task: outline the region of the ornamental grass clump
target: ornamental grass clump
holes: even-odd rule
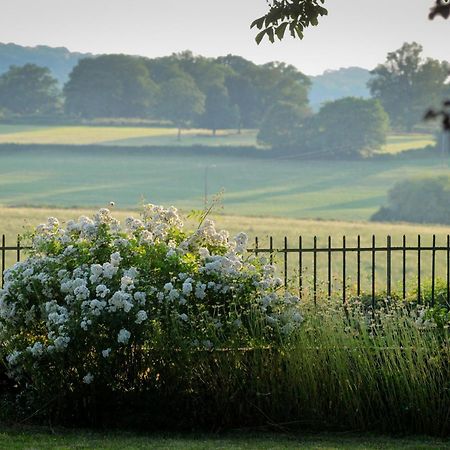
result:
[[[294,334],[301,321],[297,298],[280,290],[281,280],[275,277],[274,267],[247,253],[247,238],[243,233],[231,240],[226,231],[217,231],[212,221],[203,218],[195,232],[186,233],[177,209],[146,205],[140,219],[129,218],[123,226],[104,208],[92,218],[82,217],[63,226],[53,217],[32,233],[32,249],[29,257],[4,273],[5,284],[0,293],[0,349],[9,373],[17,382],[28,402],[48,405],[47,410],[75,416],[80,405],[92,404],[88,413],[94,415],[100,398],[103,403],[151,392],[152,399],[170,391],[182,397],[193,389],[191,385],[192,363],[199,356],[217,351],[228,352],[274,347]]]

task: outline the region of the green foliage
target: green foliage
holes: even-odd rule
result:
[[[430,58],[424,60],[421,55],[423,50],[422,46],[414,42],[404,44],[401,48],[393,52],[388,53],[386,62],[372,71],[373,79],[369,81],[369,87],[373,96],[379,100],[389,115],[392,124],[395,128],[410,130],[423,119],[425,107],[439,104],[444,93],[445,85],[450,69],[449,63],[437,61]]]
[[[280,102],[273,105],[267,112],[261,124],[261,127],[257,137],[258,141],[263,144],[268,145],[275,149],[288,150],[304,144],[299,138],[301,128],[305,121],[305,118],[309,115],[309,111],[302,108],[294,104],[285,102]]]
[[[405,180],[396,184],[388,193],[388,205],[382,208],[370,218],[374,221],[399,221],[423,223],[450,224],[450,180],[448,176],[438,176]]]
[[[69,80],[64,87],[66,113],[86,118],[105,117],[147,117],[152,115],[158,91],[157,85],[150,79],[147,68],[141,59],[135,57],[123,55],[106,55],[93,58],[82,59],[70,74]]]
[[[205,108],[203,115],[198,122],[201,126],[212,130],[214,136],[218,128],[237,128],[239,121],[239,110],[237,105],[231,103],[227,89],[224,85],[213,85],[208,88],[206,95]]]
[[[32,64],[25,64],[23,67],[11,66],[8,71],[0,76],[0,109],[3,108],[14,114],[21,115],[30,115],[55,113],[61,105],[60,93],[57,82],[52,76],[49,69]]]
[[[313,137],[313,146],[323,152],[327,152],[337,156],[359,156],[362,152],[369,153],[380,148],[385,144],[389,127],[388,116],[378,101],[370,99],[359,99],[350,97],[327,103],[321,108],[315,119],[316,128]]]
[[[0,358],[5,358],[10,373],[38,403],[54,402],[56,410],[69,398],[81,401],[95,391],[111,396],[127,396],[127,392],[142,393],[173,382],[172,376],[185,365],[211,351],[237,351],[241,348],[277,347],[297,329],[301,321],[296,297],[279,291],[281,280],[275,277],[275,268],[247,253],[247,237],[242,233],[230,240],[226,231],[216,231],[213,222],[203,217],[194,233],[186,234],[176,209],[145,204],[141,219],[128,218],[124,227],[105,209],[99,211],[94,218],[80,217],[78,221],[69,221],[64,229],[54,217],[38,227],[32,237],[33,248],[29,258],[6,271],[4,288],[0,292]]]
[[[290,150],[292,154],[306,155],[311,158],[344,157],[359,157],[363,154],[369,154],[375,150],[379,149],[385,144],[388,130],[388,117],[378,101],[374,100],[353,98],[344,98],[324,105],[316,115],[311,116],[307,110],[303,109],[292,103],[279,103],[270,109],[263,122],[257,140],[272,146],[276,150]]]
[[[173,121],[179,129],[179,137],[182,128],[196,119],[204,112],[205,104],[205,95],[200,91],[195,82],[190,76],[184,76],[183,77],[175,78],[168,80],[160,85],[160,94],[158,110],[162,117]]]
[[[327,15],[327,10],[322,6],[326,0],[269,0],[270,8],[267,14],[253,21],[251,28],[255,27],[260,30],[255,39],[258,44],[266,37],[273,43],[276,37],[281,41],[288,29],[291,36],[301,38],[302,40],[305,28],[318,25],[319,17]]]

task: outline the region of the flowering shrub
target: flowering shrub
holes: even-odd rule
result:
[[[212,221],[205,219],[193,233],[183,232],[183,224],[176,209],[146,205],[140,219],[128,218],[122,227],[107,209],[101,209],[92,219],[82,217],[63,226],[53,217],[37,228],[32,237],[32,250],[29,258],[6,271],[4,288],[0,292],[0,344],[11,375],[40,389],[75,389],[94,385],[116,390],[135,388],[145,380],[160,381],[161,370],[154,367],[177,354],[188,355],[199,351],[272,345],[293,332],[301,321],[297,298],[280,291],[281,280],[275,277],[274,267],[246,252],[247,238],[244,233],[231,240],[226,231],[216,231]]]

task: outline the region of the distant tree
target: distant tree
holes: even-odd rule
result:
[[[372,221],[390,222],[401,221],[405,222],[426,223],[450,224],[450,178],[446,176],[422,178],[405,180],[398,183],[388,192],[388,205],[381,208],[371,218]]]
[[[158,110],[162,117],[172,121],[178,128],[178,139],[181,140],[181,129],[199,117],[205,111],[205,96],[199,89],[193,79],[187,76],[172,79],[160,85],[160,96]]]
[[[379,100],[388,114],[394,127],[411,131],[413,127],[423,119],[424,105],[434,105],[439,104],[445,89],[445,82],[448,77],[450,69],[449,63],[436,61],[430,58],[424,60],[421,56],[423,49],[421,45],[413,42],[404,44],[401,48],[388,54],[386,62],[371,72],[373,77],[368,84],[372,95]]]
[[[217,129],[236,128],[239,122],[239,108],[231,103],[227,88],[222,85],[218,84],[216,85],[212,85],[207,91],[204,112],[200,119],[199,124],[204,127],[212,130],[213,135],[216,135]]]
[[[284,102],[278,102],[271,106],[264,117],[259,131],[257,137],[258,142],[269,146],[278,151],[291,151],[294,149],[299,149],[304,148],[305,144],[299,138],[304,121],[310,114],[308,110],[292,103]]]
[[[338,156],[350,157],[359,156],[362,151],[370,153],[385,144],[387,133],[389,129],[389,122],[387,114],[377,100],[349,97],[324,104],[315,118],[315,141],[314,146],[323,153],[328,153]]]
[[[9,70],[0,76],[0,109],[4,108],[12,113],[21,115],[44,114],[55,112],[61,106],[61,98],[57,80],[53,78],[49,69],[32,64],[26,64],[23,66],[11,66]]]
[[[69,79],[64,88],[66,113],[88,118],[103,117],[147,117],[152,114],[154,106],[156,102],[158,89],[156,84],[151,79],[144,61],[140,58],[124,55],[104,55],[96,58],[82,59],[71,73]]]

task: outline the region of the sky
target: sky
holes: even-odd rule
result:
[[[124,53],[155,57],[187,50],[210,57],[234,53],[256,62],[282,61],[293,65],[308,75],[316,75],[328,69],[355,66],[371,69],[385,60],[387,52],[398,49],[404,42],[415,41],[423,45],[425,56],[450,60],[450,21],[438,18],[431,22],[426,18],[434,0],[326,0],[329,16],[320,20],[319,26],[306,32],[304,41],[287,38],[283,42],[256,44],[254,40],[256,32],[248,27],[252,20],[262,15],[268,8],[265,0],[40,0],[0,0],[0,42],[32,46],[38,45],[63,46],[72,51],[96,53]]]

